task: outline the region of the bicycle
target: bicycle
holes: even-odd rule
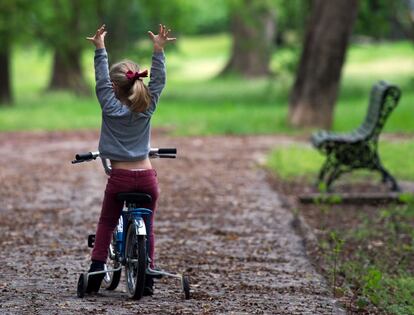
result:
[[[139,205],[151,203],[151,196],[140,192],[118,193],[117,198],[125,203],[117,226],[114,231],[112,240],[108,251],[109,265],[105,264],[104,271],[99,271],[82,273],[79,277],[77,287],[77,296],[83,298],[85,294],[88,283],[89,275],[105,273],[101,286],[107,290],[115,290],[119,284],[123,265],[125,269],[125,274],[127,291],[130,298],[138,300],[143,296],[145,277],[150,276],[154,278],[161,278],[165,276],[177,278],[181,280],[181,285],[185,299],[190,299],[190,287],[189,278],[183,274],[171,273],[163,270],[153,269],[150,268],[150,259],[148,253],[148,244],[147,232],[152,228],[145,222],[151,222],[145,218],[153,214],[151,210]],[[151,148],[149,155],[150,158],[176,158],[176,148]],[[99,152],[95,151],[76,155],[71,164],[93,161],[100,157]],[[102,163],[106,174],[109,175],[111,171],[109,160],[101,158]],[[88,235],[88,247],[94,248],[95,235]]]

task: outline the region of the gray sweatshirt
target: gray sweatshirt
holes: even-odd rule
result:
[[[150,74],[150,80],[148,86],[151,96],[151,103],[149,109],[143,113],[132,113],[127,106],[123,104],[116,98],[109,75],[108,58],[105,48],[96,50],[94,59],[96,83],[96,94],[102,109],[102,121],[99,145],[99,150],[102,158],[106,158],[117,161],[132,161],[145,159],[148,155],[150,147],[150,123],[151,117],[154,112],[161,93],[165,85],[165,57],[162,52],[154,53],[152,57],[152,64]]]

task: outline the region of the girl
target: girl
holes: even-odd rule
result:
[[[141,71],[139,66],[131,61],[125,60],[115,64],[108,70],[108,58],[104,42],[107,32],[104,25],[99,28],[94,36],[86,38],[96,46],[94,61],[96,82],[96,94],[102,109],[102,121],[99,148],[101,157],[110,159],[112,170],[106,186],[102,209],[97,228],[95,244],[92,253],[92,261],[89,272],[104,270],[109,246],[113,232],[120,216],[123,204],[116,199],[117,192],[140,192],[149,194],[152,198],[152,203],[144,206],[155,212],[158,193],[156,171],[152,168],[148,155],[150,147],[150,123],[151,117],[155,110],[161,92],[165,85],[165,59],[163,50],[166,44],[176,39],[168,37],[170,30],[163,25],[159,25],[159,35],[154,35],[150,30],[148,34],[153,43],[153,52],[150,81],[147,87],[141,79],[148,76],[147,70]],[[104,274],[89,276],[87,292],[98,292]],[[153,231],[149,231],[151,267],[154,268],[154,238]],[[147,276],[144,295],[153,295],[153,279]]]

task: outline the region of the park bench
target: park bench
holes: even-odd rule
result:
[[[324,187],[329,190],[333,182],[343,174],[351,171],[355,169],[368,169],[373,171],[377,171],[381,174],[383,183],[390,184],[391,191],[398,191],[400,190],[396,180],[383,166],[380,159],[378,151],[378,138],[385,123],[390,114],[397,105],[401,94],[400,90],[397,86],[381,81],[374,85],[371,91],[369,106],[367,114],[364,121],[360,127],[349,133],[338,133],[322,130],[313,134],[311,139],[313,146],[326,155],[326,160],[321,169],[318,178],[318,187]]]

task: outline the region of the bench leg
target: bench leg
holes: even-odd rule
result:
[[[318,180],[316,184],[316,185],[319,190],[320,186],[319,188],[320,183],[325,183],[327,192],[331,191],[331,186],[333,182],[341,176],[344,172],[344,170],[342,169],[340,164],[339,164],[333,159],[328,156],[320,171],[318,176]]]
[[[376,153],[374,157],[374,170],[376,170],[381,173],[383,183],[390,183],[391,185],[391,191],[401,191],[401,189],[394,177],[388,172],[382,164],[380,159],[378,155],[378,153]]]
[[[332,161],[328,157],[324,163],[319,173],[317,181],[315,184],[315,185],[317,189],[321,188],[319,186],[323,181],[326,185],[326,183],[324,179],[326,174],[332,169],[333,165]]]
[[[331,189],[331,186],[335,180],[336,180],[345,172],[339,167],[341,166],[336,166],[332,172],[331,172],[326,181],[326,183],[328,191],[332,190]]]
[[[401,191],[401,190],[397,182],[393,176],[381,165],[376,169],[381,173],[382,177],[382,181],[385,183],[389,182],[391,185],[391,191],[397,192]]]
[[[321,169],[318,176],[318,182],[324,181],[323,180],[324,178],[326,173],[328,170],[330,166],[329,160],[326,160]]]
[[[375,159],[375,169],[381,173],[382,177],[382,182],[385,183],[389,182],[391,185],[391,191],[397,192],[401,191],[401,190],[395,178],[385,169],[380,161],[379,157],[377,156]]]

